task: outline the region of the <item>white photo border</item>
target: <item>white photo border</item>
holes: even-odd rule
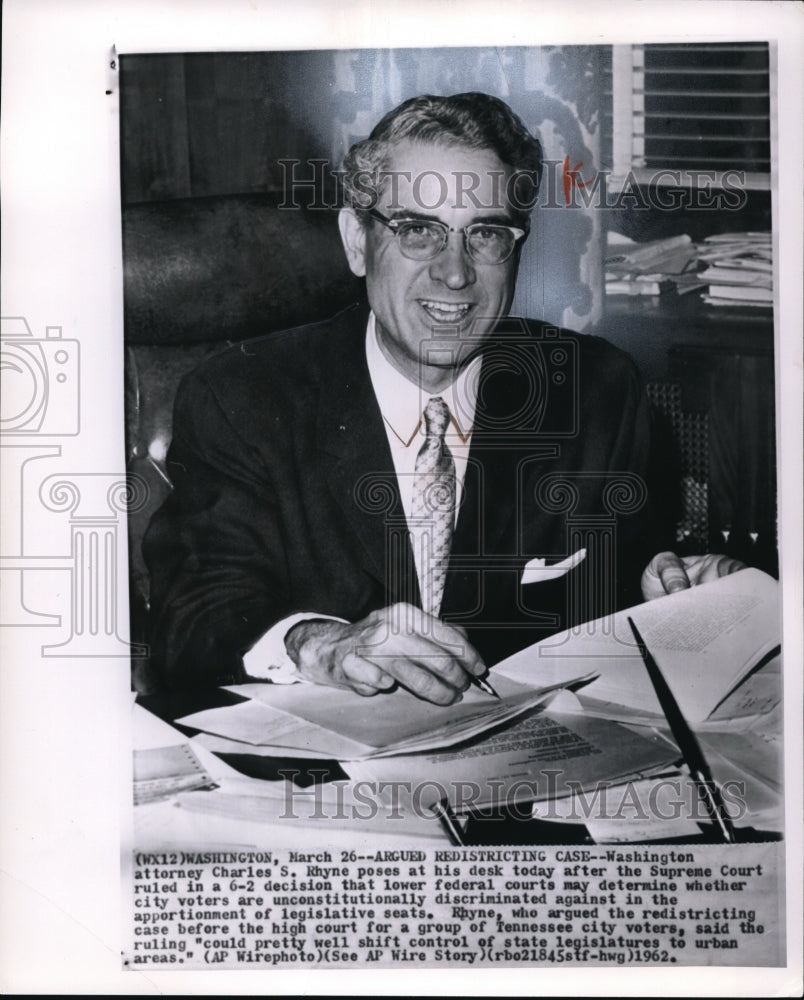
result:
[[[93,478],[103,468],[114,482],[124,474],[122,279],[116,53],[391,47],[434,45],[523,45],[751,39],[776,41],[779,64],[778,143],[772,180],[776,254],[781,263],[776,318],[781,573],[784,591],[788,969],[538,969],[508,969],[290,973],[123,971],[120,961],[126,902],[121,893],[119,844],[130,815],[118,811],[120,788],[129,786],[131,701],[127,658],[111,649],[109,656],[41,656],[42,627],[3,627],[0,637],[5,660],[0,680],[3,815],[0,965],[4,992],[337,994],[640,995],[795,995],[801,984],[801,886],[802,524],[801,511],[802,149],[802,7],[792,4],[679,0],[651,3],[495,3],[409,2],[298,0],[292,5],[273,0],[7,0],[3,6],[2,161],[3,227],[2,315],[24,317],[35,338],[47,338],[47,328],[60,328],[62,340],[80,344],[80,434],[55,429],[40,457],[51,473]],[[54,537],[47,519],[39,532],[38,509],[17,510],[9,500],[11,462],[3,455],[3,532],[23,517],[35,557],[69,550],[69,537]],[[40,582],[42,605],[70,614],[67,575],[58,565]],[[126,564],[117,565],[123,606]]]

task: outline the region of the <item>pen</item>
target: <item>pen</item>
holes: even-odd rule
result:
[[[499,695],[489,682],[485,679],[470,675],[471,683],[486,693],[498,699],[501,699]]]
[[[633,620],[629,616],[628,621],[671,731],[688,766],[698,794],[708,813],[719,829],[724,842],[733,843],[736,839],[735,830],[725,809],[720,793],[696,737],[686,721],[677,702],[652,655],[647,648]]]
[[[445,800],[441,800],[432,804],[430,808],[438,818],[451,843],[455,846],[465,846],[465,841],[456,816],[448,804]]]

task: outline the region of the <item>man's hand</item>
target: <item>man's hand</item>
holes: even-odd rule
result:
[[[350,688],[362,695],[370,696],[389,689],[398,683],[422,699],[443,705],[454,703],[470,683],[470,676],[484,675],[486,667],[467,639],[463,630],[446,624],[411,605],[401,603],[373,612],[357,623],[346,623],[316,619],[301,622],[290,630],[285,640],[287,650],[303,677],[317,683]]]
[[[641,580],[642,595],[646,601],[711,581],[745,568],[746,564],[736,559],[720,554],[709,554],[678,557],[674,552],[662,552],[653,557],[643,573]]]

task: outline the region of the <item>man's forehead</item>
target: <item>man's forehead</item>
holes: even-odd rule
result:
[[[459,145],[422,142],[404,141],[392,147],[380,179],[380,206],[386,213],[405,211],[430,214],[444,208],[498,213],[508,208],[507,186],[512,172],[491,149],[474,149]]]

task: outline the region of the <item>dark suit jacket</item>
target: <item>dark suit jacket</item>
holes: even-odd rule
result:
[[[144,546],[152,580],[152,651],[155,662],[174,686],[244,680],[242,656],[273,623],[299,610],[356,619],[396,601],[419,602],[418,585],[385,429],[369,379],[364,347],[367,310],[355,306],[331,320],[237,345],[201,365],[184,380],[178,392],[168,467],[175,491],[151,522]],[[489,664],[535,640],[639,598],[638,575],[654,551],[647,492],[648,424],[646,407],[631,360],[603,340],[556,330],[541,323],[508,319],[484,349],[476,417],[441,616],[468,629],[470,638]],[[580,567],[558,581],[520,585],[523,566],[533,558],[561,559],[584,546],[590,554]]]

